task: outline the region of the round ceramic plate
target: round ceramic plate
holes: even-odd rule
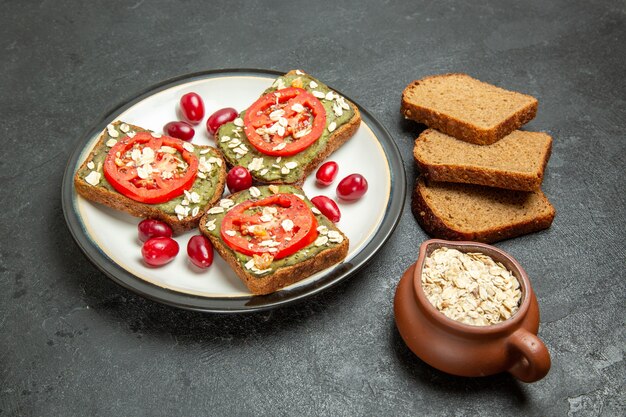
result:
[[[384,127],[359,105],[363,120],[355,136],[328,158],[339,163],[339,175],[334,185],[323,188],[318,187],[312,174],[306,181],[303,187],[307,196],[326,195],[336,200],[335,189],[338,180],[352,173],[360,173],[368,179],[369,189],[364,197],[353,203],[338,202],[343,216],[337,226],[350,238],[349,254],[343,263],[336,265],[270,295],[253,296],[226,263],[216,254],[213,265],[205,270],[198,269],[189,262],[185,253],[188,239],[198,231],[192,231],[176,237],[181,249],[174,261],[160,268],[152,268],[145,265],[141,258],[141,243],[137,237],[137,225],[140,220],[129,215],[89,201],[76,194],[73,184],[73,176],[94,146],[101,131],[112,121],[122,120],[160,133],[164,124],[177,118],[176,109],[179,97],[192,90],[203,97],[207,116],[224,107],[233,107],[240,111],[251,105],[281,72],[237,69],[202,72],[181,77],[158,84],[117,107],[105,116],[84,135],[70,159],[63,178],[62,199],[66,221],[77,243],[91,261],[114,281],[145,297],[181,308],[215,312],[235,312],[267,309],[287,304],[319,292],[351,276],[371,259],[389,237],[399,220],[406,192],[406,183],[402,161],[396,145]],[[207,135],[204,121],[197,126],[193,144],[214,145],[214,140]]]

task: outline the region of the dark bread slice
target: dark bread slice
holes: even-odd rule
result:
[[[417,221],[427,233],[435,237],[453,240],[469,240],[490,243],[549,228],[555,216],[555,210],[541,190],[530,192],[515,191],[474,185],[432,182],[427,185],[420,176],[417,181],[412,200],[412,211]]]
[[[279,267],[268,275],[257,276],[245,269],[243,264],[237,259],[234,251],[226,245],[218,233],[213,234],[207,227],[207,223],[214,217],[207,213],[201,220],[199,227],[200,232],[210,239],[214,247],[220,255],[231,267],[252,293],[258,295],[268,294],[277,291],[286,286],[296,283],[345,259],[348,253],[349,241],[347,237],[327,219],[322,214],[316,214],[319,224],[323,223],[328,226],[329,230],[336,230],[343,238],[342,242],[325,249],[311,257],[292,265]],[[233,194],[227,198],[236,198],[241,195],[249,196],[248,190]],[[308,206],[312,204],[305,198]]]
[[[293,181],[285,181],[283,178],[269,181],[259,176],[254,170],[249,170],[255,181],[260,184],[291,184],[301,186],[310,174],[335,151],[348,141],[357,131],[361,123],[361,115],[357,105],[344,98],[346,102],[354,111],[354,115],[346,122],[333,131],[323,149],[316,153],[315,156],[304,165],[299,166],[300,174],[298,178]],[[302,76],[313,77],[299,70],[292,70],[285,74],[285,76]],[[240,165],[238,161],[231,158],[225,153],[225,158],[229,166]]]
[[[226,174],[225,164],[219,152],[213,147],[194,145],[195,148],[211,149],[211,156],[218,158],[222,161],[214,194],[209,199],[208,203],[201,207],[198,214],[180,219],[174,214],[167,213],[154,205],[142,203],[131,199],[116,191],[100,186],[95,186],[88,183],[79,174],[87,169],[87,164],[93,160],[95,151],[91,152],[77,171],[74,177],[75,190],[83,197],[89,200],[127,213],[135,217],[155,219],[163,221],[171,227],[174,233],[180,233],[197,227],[202,216],[207,209],[220,199],[225,186]],[[104,144],[109,138],[106,128],[93,148],[96,149]],[[130,127],[131,131],[139,132],[147,130],[131,124],[123,123]],[[111,124],[117,129],[123,122],[117,121]],[[103,176],[100,181],[106,181]]]
[[[445,74],[426,77],[412,82],[402,91],[401,112],[407,119],[411,119],[464,141],[484,145],[496,142],[534,118],[537,112],[538,102],[534,97],[500,88],[477,80],[465,74]]]
[[[514,190],[531,191],[540,189],[545,168],[551,152],[552,138],[545,133],[516,130],[492,145],[478,145],[461,141],[433,129],[427,129],[415,140],[414,157],[421,173],[426,179],[434,181],[476,184]]]

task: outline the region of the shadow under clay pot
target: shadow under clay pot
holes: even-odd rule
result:
[[[456,242],[434,239],[422,243],[417,262],[409,267],[399,282],[394,299],[394,314],[399,333],[409,348],[424,361],[435,368],[454,375],[475,377],[491,375],[506,371],[522,381],[529,382],[537,381],[545,376],[549,370],[551,363],[549,353],[542,341],[536,336],[539,325],[539,312],[537,300],[525,272],[516,260],[501,250],[489,245],[473,242]],[[487,326],[473,326],[456,321],[447,317],[429,302],[422,288],[422,271],[425,259],[435,250],[444,247],[465,252],[480,252],[503,264],[519,281],[522,295],[519,310],[510,318],[500,323]]]

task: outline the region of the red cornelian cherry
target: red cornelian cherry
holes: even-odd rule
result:
[[[333,161],[328,161],[319,167],[316,173],[316,180],[318,184],[326,186],[330,185],[335,179],[338,173],[338,164]]]
[[[179,245],[175,240],[169,237],[155,237],[146,241],[143,246],[141,251],[145,263],[151,266],[161,266],[170,262],[175,258],[179,251]]]
[[[244,167],[240,166],[235,166],[228,172],[227,177],[227,186],[231,193],[235,193],[249,188],[252,186],[252,177],[248,170]]]
[[[172,230],[169,225],[159,220],[151,219],[143,219],[138,225],[138,236],[141,241],[144,242],[151,238],[156,237],[172,237]]]
[[[311,199],[311,201],[315,207],[321,211],[324,216],[334,223],[336,223],[340,220],[341,216],[340,210],[334,200],[328,197],[319,195]]]
[[[190,92],[182,96],[180,100],[180,110],[183,117],[189,122],[193,124],[198,124],[203,118],[205,113],[204,104],[202,98],[198,94],[194,92]]]
[[[166,135],[186,141],[190,141],[194,137],[195,131],[192,126],[188,123],[183,121],[173,121],[168,123],[164,126],[163,130]]]
[[[336,190],[338,197],[344,200],[351,201],[356,200],[360,198],[367,192],[368,188],[368,184],[366,179],[362,175],[358,174],[351,174],[346,177],[340,181],[338,185]]]
[[[227,107],[216,111],[208,118],[206,124],[207,130],[210,135],[215,135],[221,126],[226,123],[230,122],[237,118],[238,114],[237,110],[231,107]]]
[[[196,235],[191,237],[187,245],[187,252],[191,262],[200,268],[208,268],[212,264],[214,255],[213,246],[208,238],[202,235]]]

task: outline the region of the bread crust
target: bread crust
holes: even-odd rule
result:
[[[520,93],[516,93],[533,99],[533,101],[491,129],[485,129],[462,120],[457,119],[445,114],[440,113],[433,109],[425,107],[411,101],[409,94],[411,88],[426,80],[439,77],[443,77],[455,75],[468,75],[460,73],[449,73],[430,76],[411,82],[403,91],[401,103],[401,112],[404,117],[424,124],[429,127],[434,128],[458,139],[481,145],[486,145],[494,143],[512,132],[531,120],[536,116],[538,105],[538,101],[533,97]]]
[[[492,169],[480,167],[464,165],[440,164],[433,164],[428,162],[421,157],[418,147],[419,143],[424,140],[427,134],[430,129],[426,129],[416,140],[413,153],[414,159],[419,169],[420,173],[428,180],[440,182],[448,182],[474,184],[494,187],[512,190],[527,191],[532,191],[539,190],[543,180],[544,172],[551,154],[552,146],[552,140],[548,141],[547,151],[542,159],[540,168],[534,173],[513,172],[500,169]]]
[[[550,227],[555,216],[555,212],[554,208],[546,199],[546,203],[550,208],[547,213],[528,220],[515,222],[498,227],[494,227],[480,232],[466,231],[460,230],[451,225],[437,215],[422,193],[422,187],[426,185],[418,178],[412,197],[411,209],[414,216],[422,228],[431,236],[451,240],[464,240],[491,243],[539,231]]]
[[[204,212],[221,198],[224,190],[226,178],[225,162],[220,152],[215,152],[222,160],[222,164],[215,193],[208,203],[201,208],[196,216],[189,216],[180,221],[177,216],[169,214],[149,204],[142,203],[131,199],[118,192],[111,191],[103,187],[93,186],[88,183],[78,175],[94,157],[93,150],[76,172],[74,178],[74,183],[77,193],[88,200],[125,212],[135,217],[161,220],[169,225],[174,233],[177,234],[197,227]],[[105,138],[104,131],[93,149],[103,145]],[[128,124],[135,130],[145,130],[145,129]],[[207,146],[193,145],[199,148],[211,148]]]
[[[210,216],[205,216],[200,220],[199,231],[209,239],[218,253],[230,266],[253,294],[258,295],[268,294],[304,279],[335,264],[339,263],[347,257],[349,245],[349,240],[339,229],[335,229],[344,237],[342,243],[336,246],[331,247],[297,264],[279,268],[271,274],[260,276],[255,276],[244,269],[241,264],[236,258],[232,250],[226,245],[222,239],[215,236],[206,229],[206,222]]]

